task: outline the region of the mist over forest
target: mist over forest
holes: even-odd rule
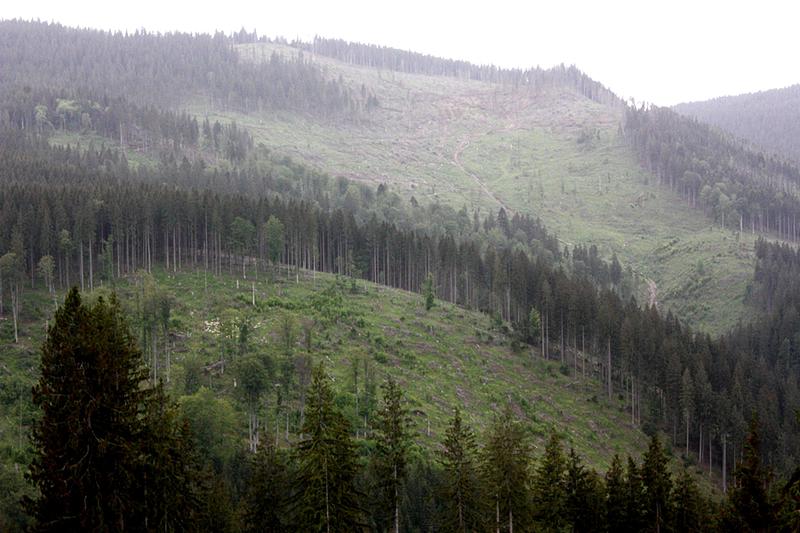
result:
[[[251,31],[200,33],[98,30],[37,21],[0,19],[0,488],[0,531],[787,531],[800,531],[800,163],[798,86],[664,107],[627,100],[574,65],[512,69],[330,37],[288,40]]]

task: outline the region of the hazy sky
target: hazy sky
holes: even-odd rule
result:
[[[118,1],[12,0],[0,5],[0,18],[35,18],[76,26],[108,29],[209,32],[219,29],[228,32],[244,27],[264,35],[311,39],[315,34],[408,49],[441,56],[511,67],[546,66],[562,63],[575,65],[622,96],[662,105],[779,87],[800,83],[800,67],[798,29],[800,2],[675,0],[669,1],[525,1],[489,0],[485,2],[420,0],[381,1],[334,0],[320,1],[284,0],[225,0],[212,2],[157,0]]]

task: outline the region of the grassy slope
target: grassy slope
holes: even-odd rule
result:
[[[278,333],[285,315],[291,316],[297,325],[311,318],[316,319],[313,358],[329,365],[339,394],[352,390],[352,360],[368,359],[380,381],[390,372],[406,390],[414,416],[416,440],[427,449],[437,445],[454,406],[459,405],[480,436],[507,399],[529,424],[539,450],[552,427],[561,433],[567,443],[583,454],[592,465],[605,470],[613,453],[639,455],[646,445],[646,436],[632,426],[618,399],[608,403],[597,380],[566,375],[558,362],[545,362],[529,351],[513,353],[505,336],[492,326],[488,316],[441,303],[426,313],[421,296],[359,282],[357,293],[351,293],[349,285],[343,285],[343,313],[338,322],[322,326],[323,316],[309,307],[310,296],[335,282],[332,276],[316,274],[297,283],[283,279],[256,282],[257,302],[272,302],[258,311],[251,306],[251,282],[241,282],[238,289],[236,277],[208,278],[208,294],[204,289],[203,273],[168,274],[160,271],[155,276],[158,286],[173,297],[172,330],[179,335],[175,339],[171,390],[177,396],[183,392],[183,369],[187,359],[199,358],[204,365],[214,361],[224,340],[214,324],[232,317],[249,316],[253,327],[253,347],[270,352],[277,358]],[[0,350],[5,354],[3,370],[27,376],[29,384],[35,379],[38,350],[43,338],[43,322],[52,312],[52,302],[43,291],[26,292],[26,316],[36,318],[23,324],[21,344],[14,347],[8,328],[1,329]],[[233,396],[234,371],[229,370],[222,376],[203,376],[204,383],[219,394]],[[17,447],[13,411],[0,416],[0,441],[10,448]],[[124,281],[116,287],[125,308],[135,309],[135,285]],[[246,417],[242,410],[240,420],[242,447],[246,436]],[[340,403],[346,405],[353,398],[345,393]],[[298,338],[297,353],[303,349]]]
[[[596,244],[608,258],[614,252],[644,278],[655,280],[659,303],[673,309],[694,326],[717,332],[726,330],[745,314],[743,296],[752,272],[753,236],[742,236],[738,243],[734,234],[714,227],[704,213],[685,207],[676,195],[654,184],[653,179],[637,163],[631,150],[618,135],[620,112],[557,88],[537,92],[460,79],[405,74],[348,65],[325,57],[313,57],[330,76],[341,76],[358,89],[362,84],[378,96],[382,108],[356,121],[322,120],[290,113],[241,114],[212,108],[197,100],[187,110],[219,120],[234,120],[248,128],[259,142],[331,173],[373,183],[386,182],[402,194],[422,200],[438,200],[458,207],[496,209],[501,205],[516,211],[540,216],[566,243]],[[295,49],[273,44],[241,45],[242,56],[257,61],[273,52],[296,54]],[[591,142],[577,142],[584,131],[591,134]],[[643,301],[649,296],[645,282],[639,290]]]

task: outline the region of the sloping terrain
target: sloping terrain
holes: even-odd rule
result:
[[[679,313],[691,325],[720,333],[735,324],[744,314],[743,296],[753,268],[753,237],[720,230],[701,212],[684,205],[677,195],[658,186],[655,179],[641,167],[619,131],[623,113],[617,107],[600,104],[561,86],[537,89],[440,76],[429,76],[363,67],[303,52],[305,60],[318,63],[328,77],[375,94],[381,104],[359,119],[324,119],[292,112],[242,113],[227,111],[200,100],[186,107],[191,113],[245,126],[259,143],[338,176],[376,184],[386,183],[409,199],[445,202],[456,208],[509,211],[537,215],[567,244],[596,245],[607,258],[615,254],[639,276],[639,301],[653,300]],[[274,53],[297,57],[299,50],[272,42],[237,46],[244,60],[264,61]]]
[[[705,101],[683,103],[673,107],[677,112],[697,119],[717,127],[736,137],[746,140],[762,148],[800,163],[800,85],[794,85],[789,87],[733,96],[728,96]]]
[[[614,453],[640,455],[646,447],[647,436],[632,424],[620,397],[609,403],[599,382],[568,365],[543,360],[538,350],[513,351],[503,329],[486,315],[440,302],[426,312],[422,296],[361,281],[356,284],[320,273],[287,279],[282,272],[253,281],[226,275],[205,277],[203,272],[169,273],[158,271],[153,275],[120,280],[115,287],[135,335],[142,334],[141,301],[143,282],[171,301],[168,342],[157,336],[159,374],[175,398],[196,393],[199,387],[206,387],[235,407],[236,418],[226,434],[215,437],[234,450],[247,445],[247,417],[245,404],[236,386],[241,380],[237,339],[240,325],[247,322],[250,333],[245,351],[273,365],[259,412],[263,432],[274,438],[277,419],[280,440],[284,443],[287,422],[290,442],[297,437],[298,419],[285,422],[275,410],[280,363],[285,356],[286,323],[291,324],[293,339],[290,343],[296,362],[311,345],[310,357],[314,364],[324,362],[334,377],[338,403],[356,428],[363,431],[365,420],[358,415],[358,401],[375,401],[375,389],[389,374],[399,381],[407,395],[413,419],[414,440],[429,452],[437,448],[454,408],[458,406],[479,437],[508,401],[529,427],[538,456],[550,431],[555,430],[593,466],[605,471]],[[0,480],[5,479],[12,495],[23,488],[21,464],[28,462],[27,430],[32,413],[29,402],[18,399],[36,379],[45,322],[52,317],[53,300],[43,287],[26,292],[26,316],[36,318],[22,323],[20,344],[14,344],[8,319],[2,322],[0,382],[15,385],[4,389],[0,409]],[[220,354],[228,354],[224,372],[219,373]],[[89,298],[109,293],[107,289],[98,288]],[[167,350],[171,359],[167,372]],[[14,508],[10,500],[3,508]]]

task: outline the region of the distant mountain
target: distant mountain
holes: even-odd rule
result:
[[[705,101],[679,104],[673,108],[682,114],[694,117],[724,130],[736,136],[756,144],[770,151],[800,162],[800,83],[790,87],[734,96],[723,97]]]

